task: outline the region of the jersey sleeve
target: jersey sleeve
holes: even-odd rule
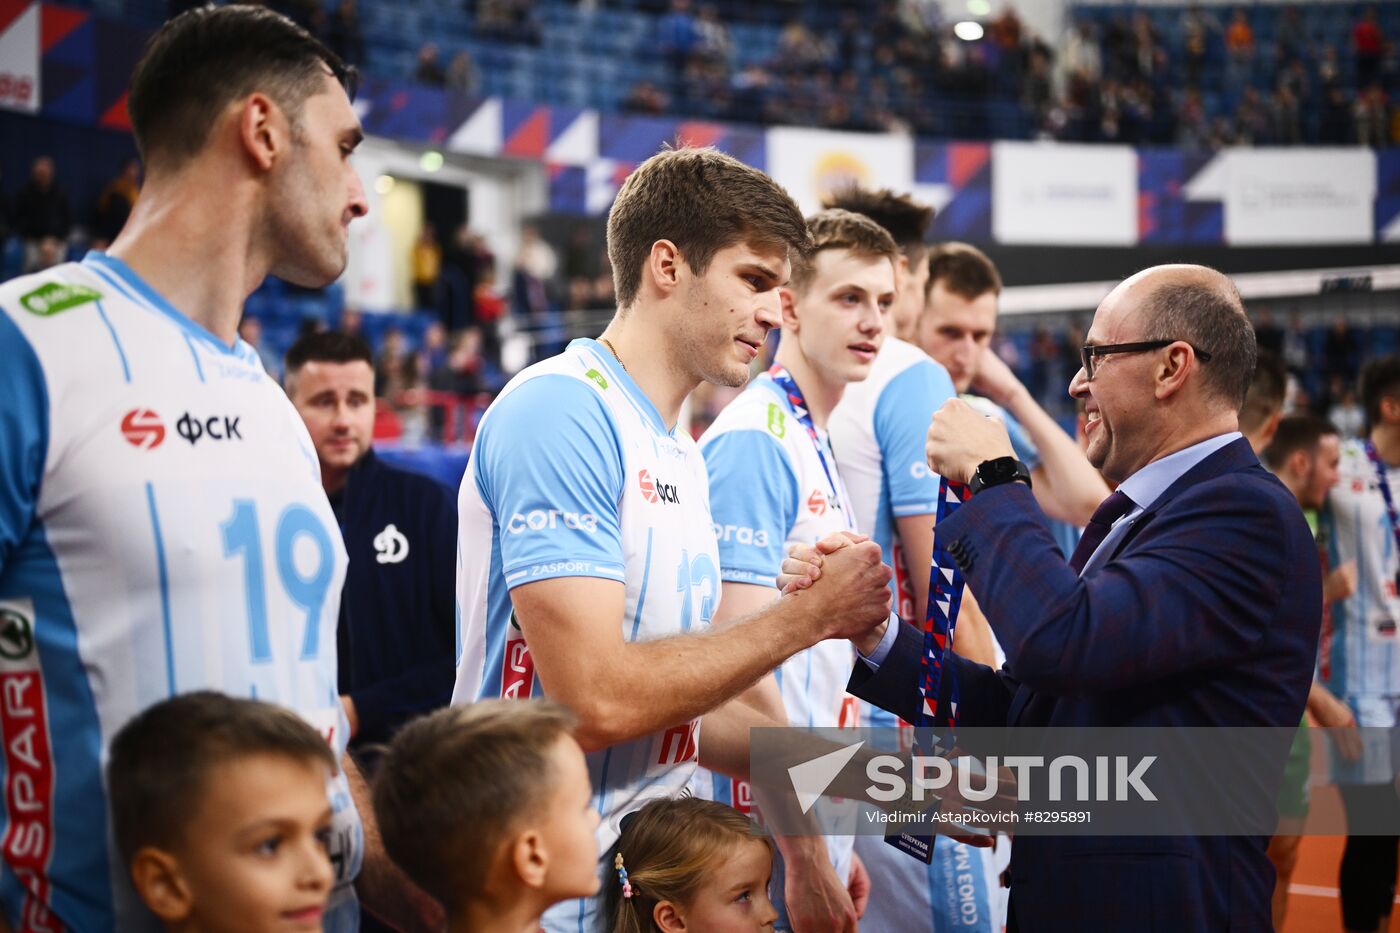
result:
[[[1010,413],[1003,410],[1002,415],[1016,458],[1025,463],[1028,469],[1032,471],[1038,468],[1041,462],[1038,448],[1031,439],[1023,426]]]
[[[889,491],[891,510],[896,517],[936,513],[939,478],[927,466],[925,451],[927,430],[933,414],[956,392],[946,371],[931,360],[923,360],[910,367],[890,381],[881,393],[875,408],[873,423],[875,437],[880,450],[885,483]]]
[[[624,473],[623,456],[618,429],[605,403],[589,385],[571,377],[555,374],[531,379],[498,401],[476,441],[480,456],[475,460],[475,482],[496,523],[502,571],[508,588],[537,580],[570,576],[598,577],[620,581],[625,579],[620,527],[620,510]]]
[[[0,387],[0,571],[4,568],[26,534],[34,519],[47,449],[48,400],[46,383],[40,363],[30,344],[4,310],[0,309]]]
[[[716,527],[721,581],[772,586],[783,561],[785,541],[797,515],[798,482],[780,442],[765,432],[754,430],[733,430],[713,438],[702,447],[710,484],[711,512]]]

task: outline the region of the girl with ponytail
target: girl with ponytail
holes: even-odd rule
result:
[[[774,852],[771,840],[743,814],[723,804],[694,798],[655,800],[623,818],[618,843],[605,862],[607,875],[604,879],[606,928],[611,933],[771,933],[778,914],[768,896]]]

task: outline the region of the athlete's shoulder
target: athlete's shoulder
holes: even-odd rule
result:
[[[717,437],[733,431],[760,431],[768,434],[781,443],[786,439],[794,423],[787,405],[771,379],[765,374],[756,378],[721,411],[700,439],[700,445],[703,450]]]
[[[114,293],[79,263],[65,263],[40,272],[18,277],[0,285],[0,312],[6,313],[18,323],[52,318],[85,306],[95,308],[97,303],[113,297]]]
[[[554,426],[584,421],[593,422],[601,418],[612,427],[608,393],[621,391],[599,360],[579,351],[572,345],[562,353],[527,367],[510,380],[486,411],[480,427],[483,432],[508,426],[514,432],[542,433]]]

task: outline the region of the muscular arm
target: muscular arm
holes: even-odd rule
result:
[[[770,672],[744,691],[702,717],[699,754],[702,766],[741,779],[747,779],[749,770],[749,729],[754,728],[787,726],[788,721],[776,679]],[[718,630],[776,604],[777,592],[773,587],[727,582],[723,586],[721,602],[711,627]]]
[[[599,578],[567,577],[525,584],[511,591],[516,614],[546,693],[573,709],[581,723],[576,737],[586,750],[600,749],[699,717],[748,689],[793,654],[827,637],[848,637],[879,624],[888,613],[888,570],[879,561],[879,547],[867,544],[846,548],[853,556],[838,567],[828,558],[822,584],[784,597],[767,608],[707,631],[642,642],[627,642],[623,637],[624,588],[620,583]]]

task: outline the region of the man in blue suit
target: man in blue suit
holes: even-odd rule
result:
[[[1122,282],[1098,307],[1070,394],[1086,401],[1088,458],[1118,490],[1101,505],[1067,566],[1015,461],[1004,428],[954,399],[936,413],[927,435],[930,467],[973,488],[974,494],[939,530],[1007,653],[1001,672],[950,655],[961,692],[960,722],[965,725],[1143,727],[1222,726],[1295,727],[1302,713],[1313,670],[1321,612],[1320,571],[1311,534],[1291,493],[1260,466],[1236,423],[1255,362],[1255,339],[1234,285],[1224,275],[1199,266],[1161,266]],[[1264,837],[1025,837],[1017,838],[1010,870],[1012,930],[1269,931],[1273,877]],[[914,721],[923,634],[909,624],[863,640],[849,691]]]

